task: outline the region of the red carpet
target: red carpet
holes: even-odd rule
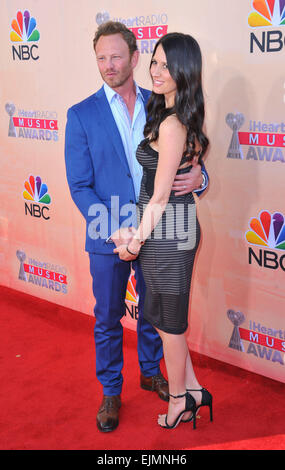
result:
[[[0,376],[1,384],[0,450],[130,450],[242,450],[285,450],[285,385],[194,353],[192,356],[200,382],[210,390],[214,397],[214,423],[208,422],[208,410],[202,410],[195,432],[190,424],[181,424],[173,431],[161,429],[156,423],[157,414],[166,410],[167,404],[161,401],[156,394],[140,389],[136,349],[136,334],[126,329],[124,351],[125,355],[123,401],[120,416],[120,425],[113,433],[103,434],[98,431],[96,425],[96,415],[101,399],[101,387],[95,376],[93,332],[94,320],[92,316],[82,314],[0,286],[1,330]]]

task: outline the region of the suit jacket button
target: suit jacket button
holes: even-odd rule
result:
[[[131,178],[131,174],[129,173],[126,175],[130,178]]]
[[[134,204],[134,200],[130,200],[130,203],[133,204]]]

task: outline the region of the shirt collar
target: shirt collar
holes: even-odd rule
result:
[[[118,95],[108,84],[104,82],[104,89],[107,99],[110,105],[115,96]],[[136,83],[137,82],[134,82],[136,91],[136,94],[137,100],[139,96],[141,100],[144,101],[144,97],[140,89]]]

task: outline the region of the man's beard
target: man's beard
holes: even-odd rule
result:
[[[124,73],[116,74],[112,76],[108,76],[107,73],[104,76],[102,75],[103,80],[112,88],[117,88],[123,86],[129,79],[131,75],[132,71],[131,70],[127,72],[129,73]]]

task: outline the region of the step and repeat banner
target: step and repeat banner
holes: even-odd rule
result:
[[[134,31],[141,55],[134,77],[138,83],[147,88],[151,86],[148,69],[154,45],[164,33],[176,31],[189,33],[197,39],[202,49],[204,64],[203,72],[206,108],[206,131],[211,143],[205,162],[210,176],[210,187],[197,203],[203,234],[195,267],[191,293],[189,343],[190,349],[285,383],[285,222],[284,176],[285,172],[285,0],[219,0],[185,1],[146,0],[142,4],[128,0],[117,2],[113,0],[83,0],[80,5],[76,0],[9,0],[0,2],[1,65],[0,150],[1,160],[0,183],[1,210],[0,217],[0,248],[1,284],[92,316],[94,306],[88,256],[84,251],[85,237],[85,222],[71,199],[65,176],[64,151],[64,136],[67,108],[95,92],[102,84],[97,68],[92,41],[97,26],[108,19],[121,21]],[[137,297],[135,281],[131,275],[126,296],[126,314],[122,321],[125,327],[135,329],[137,320]]]

